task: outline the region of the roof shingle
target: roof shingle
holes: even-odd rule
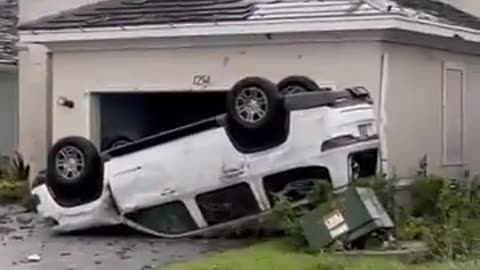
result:
[[[17,33],[16,29],[18,18],[17,16],[18,8],[17,0],[0,0],[0,64],[12,64],[16,63],[16,51]]]
[[[480,29],[480,19],[438,0],[107,0],[95,4],[68,11],[27,24],[21,26],[21,29],[30,30],[48,30],[74,28],[87,28],[117,26],[148,25],[187,23],[250,20],[272,20],[281,19],[366,16],[377,16],[393,14],[424,20],[444,23],[476,29]]]
[[[52,17],[44,18],[32,23],[21,26],[21,29],[52,29],[102,27],[133,25],[142,25],[163,24],[186,23],[239,20],[245,20],[253,11],[255,6],[253,2],[244,0],[109,0],[71,10]]]

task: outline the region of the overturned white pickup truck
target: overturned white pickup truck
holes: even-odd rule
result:
[[[49,153],[46,183],[36,186],[32,191],[39,199],[38,212],[44,217],[54,221],[54,231],[66,232],[107,225],[124,224],[153,235],[172,238],[196,235],[255,219],[268,213],[275,203],[272,194],[289,190],[285,194],[300,205],[305,201],[305,195],[294,186],[310,187],[317,181],[329,181],[334,189],[340,189],[356,179],[376,174],[379,141],[371,99],[365,88],[358,87],[337,91],[319,90],[313,81],[293,76],[276,85],[264,78],[248,77],[238,82],[228,94],[226,114],[133,142],[102,153],[87,139],[79,137],[66,137],[56,142]]]

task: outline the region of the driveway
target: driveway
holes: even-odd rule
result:
[[[110,228],[73,235],[56,235],[49,232],[47,226],[39,220],[36,215],[24,212],[22,208],[15,206],[4,207],[0,206],[0,269],[19,270],[87,270],[91,269],[102,270],[122,269],[127,270],[153,269],[155,267],[161,267],[176,262],[193,259],[209,252],[230,248],[241,245],[239,241],[218,239],[214,240],[197,239],[169,240],[148,237],[132,232],[124,228]]]

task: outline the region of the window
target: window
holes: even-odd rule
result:
[[[196,224],[183,202],[175,201],[145,209],[138,210],[127,214],[126,217],[131,220],[146,228],[160,233],[169,234],[180,234],[194,231],[198,229]]]
[[[260,209],[257,201],[250,187],[247,183],[242,183],[222,189],[201,194],[196,197],[196,201],[205,220],[209,226],[216,225],[225,222],[231,221],[240,218],[260,213]]]
[[[443,165],[450,166],[459,166],[463,165],[464,161],[464,115],[465,71],[462,67],[446,63],[443,70],[443,102],[442,107],[443,141]]]

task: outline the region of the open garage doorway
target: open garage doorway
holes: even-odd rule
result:
[[[97,140],[102,151],[104,151],[122,144],[176,128],[185,125],[210,117],[225,113],[226,92],[203,92],[199,93],[185,92],[163,92],[161,93],[109,93],[95,94],[96,103],[98,107],[96,111],[96,117],[98,122],[92,127],[100,130],[93,130],[91,134],[96,134]]]

